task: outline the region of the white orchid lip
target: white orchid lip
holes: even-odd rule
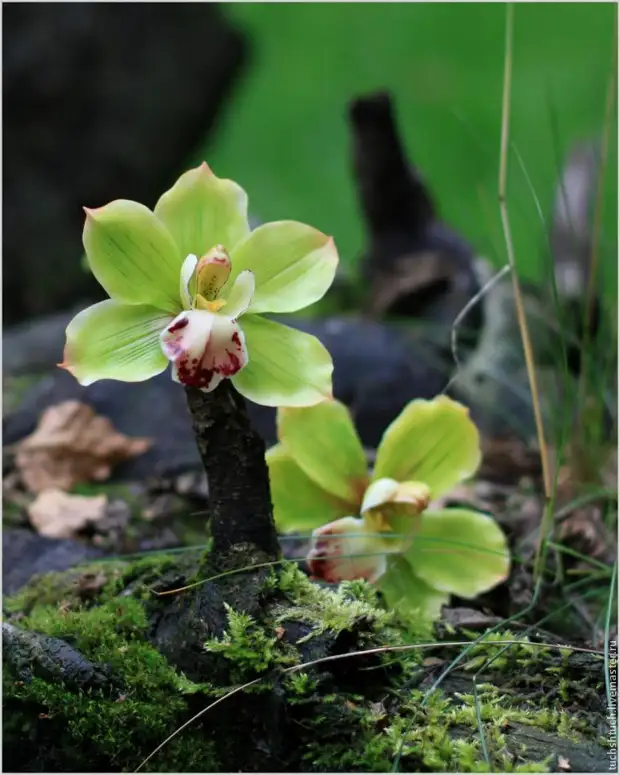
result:
[[[226,317],[200,310],[183,311],[164,331],[161,336],[161,343],[164,354],[173,362],[173,378],[184,385],[211,392],[224,378],[232,376],[240,371],[248,362],[248,358],[244,335],[237,322]]]
[[[329,523],[313,531],[313,544],[306,558],[311,573],[314,578],[330,583],[363,578],[370,582],[375,582],[386,570],[386,557],[373,539],[364,520],[349,516]]]
[[[161,336],[161,345],[164,353],[173,364],[173,378],[182,384],[209,392],[214,389],[223,379],[234,376],[247,364],[249,360],[243,332],[236,319],[246,311],[251,302],[254,291],[254,274],[247,270],[239,275],[231,286],[229,300],[219,296],[229,277],[231,270],[231,261],[224,247],[219,244],[198,261],[193,255],[188,256],[181,271],[181,286],[186,288],[189,309],[183,311],[166,327]],[[190,292],[193,284],[195,288],[195,293]]]

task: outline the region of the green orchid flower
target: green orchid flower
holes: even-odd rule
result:
[[[86,213],[83,241],[90,269],[111,298],[81,311],[68,325],[63,366],[85,385],[104,378],[130,382],[146,380],[172,366],[173,380],[210,392],[226,377],[243,396],[257,403],[272,406],[307,406],[331,397],[332,359],[321,343],[314,337],[262,317],[262,313],[290,313],[320,300],[334,280],[338,259],[333,239],[306,225],[291,221],[267,223],[251,232],[247,219],[248,195],[233,181],[216,178],[206,164],[185,173],[158,201],[153,212],[139,203],[122,199]]]
[[[385,432],[377,451],[374,470],[369,474],[365,453],[347,408],[337,401],[326,401],[305,409],[284,408],[278,411],[278,443],[267,452],[276,525],[281,533],[312,531],[313,541],[307,559],[313,577],[332,583],[361,577],[378,584],[391,606],[403,604],[435,616],[452,593],[469,599],[505,580],[510,569],[510,558],[504,533],[491,516],[462,508],[433,508],[433,503],[477,471],[481,458],[479,434],[465,407],[444,396],[431,400],[413,400]]]

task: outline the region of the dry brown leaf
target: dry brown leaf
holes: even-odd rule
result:
[[[571,764],[568,758],[560,755],[558,758],[558,770],[562,772],[571,772],[572,768]]]
[[[561,542],[579,553],[611,564],[615,560],[617,540],[605,523],[603,505],[602,501],[594,501],[587,504],[574,507],[559,524],[558,537]],[[579,496],[583,494],[585,486],[589,484],[586,470],[582,464],[582,458],[570,444],[566,452],[565,461],[558,461],[555,451],[553,456],[555,465],[560,465],[557,477],[557,485],[555,502],[557,509],[570,509],[571,503],[578,500]],[[594,483],[599,485],[604,483],[601,475],[601,481]]]
[[[57,488],[50,488],[40,493],[28,508],[28,514],[32,524],[39,534],[52,538],[70,538],[88,525],[98,521],[105,516],[108,500],[105,495],[91,496],[82,496],[68,494]]]
[[[444,621],[452,627],[459,629],[481,630],[489,628],[495,625],[500,621],[499,617],[490,615],[472,608],[462,607],[455,607],[453,608],[444,608],[442,612],[442,621]]]
[[[616,551],[616,540],[604,522],[602,511],[599,505],[589,503],[589,505],[577,508],[562,522],[559,528],[559,540],[564,544],[579,553],[610,564],[614,562]]]
[[[536,477],[541,474],[541,462],[540,453],[516,437],[481,438],[482,463],[478,473],[479,478],[495,482],[515,483],[520,479],[527,476]]]
[[[128,437],[116,430],[108,419],[97,415],[91,407],[77,401],[68,401],[48,408],[42,415],[35,432],[21,441],[17,447],[16,463],[23,482],[30,491],[37,493],[50,488],[68,490],[79,482],[102,481],[109,477],[113,466],[124,460],[141,454],[148,450],[152,443],[149,439]]]
[[[109,576],[101,571],[84,573],[78,580],[77,587],[77,595],[83,600],[93,598],[105,587],[109,580]]]

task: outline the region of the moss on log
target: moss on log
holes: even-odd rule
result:
[[[440,640],[463,640],[463,633],[446,633],[431,647],[346,656],[356,651],[429,642],[433,636],[428,624],[383,610],[372,588],[363,582],[344,583],[337,590],[312,584],[292,563],[273,564],[255,545],[235,546],[213,566],[212,555],[195,552],[124,562],[102,562],[37,579],[5,603],[4,672],[4,767],[10,771],[133,771],[176,729],[217,700],[222,700],[180,732],[145,764],[144,771],[390,771],[397,758],[400,771],[553,771],[564,758],[576,772],[607,770],[603,661],[598,656],[539,646],[511,633],[495,633],[473,648],[434,693],[428,690],[462,647],[452,648]],[[254,684],[227,697],[234,688],[258,679]],[[519,640],[507,649],[497,641]]]

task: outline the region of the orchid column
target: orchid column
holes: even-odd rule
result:
[[[96,210],[87,210],[83,241],[91,271],[111,298],[80,312],[68,326],[63,364],[84,386],[103,378],[130,382],[150,379],[172,365],[172,379],[185,385],[198,444],[209,480],[215,549],[249,541],[272,555],[277,553],[263,443],[249,424],[242,397],[267,406],[303,407],[331,398],[332,360],[318,339],[262,317],[262,313],[291,313],[320,300],[334,279],[338,258],[333,240],[309,226],[289,221],[268,223],[250,232],[247,214],[247,194],[234,182],[217,178],[205,164],[184,174],[160,199],[153,210],[133,201],[117,200]]]

